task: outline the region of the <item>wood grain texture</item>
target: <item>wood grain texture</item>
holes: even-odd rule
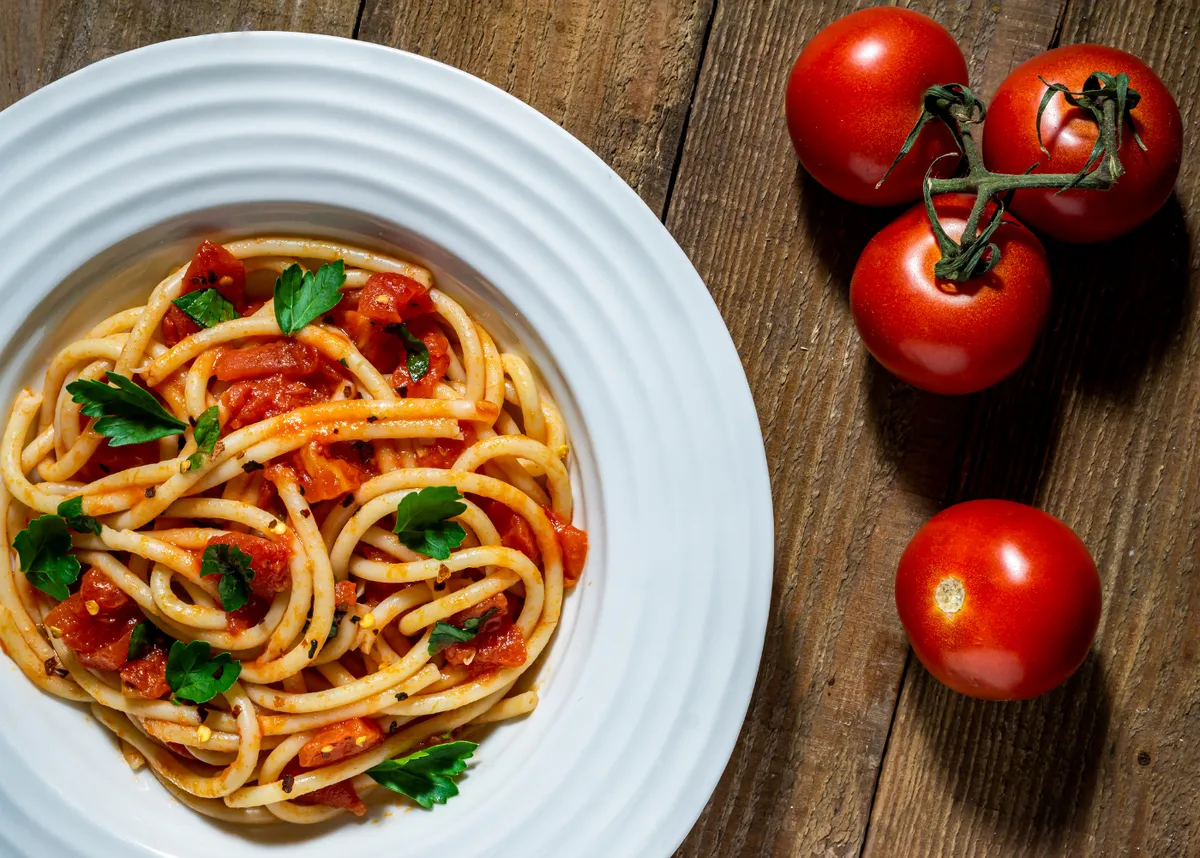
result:
[[[1064,688],[1035,701],[998,705],[972,701],[941,688],[915,661],[907,675],[871,821],[867,856],[1042,856],[1143,855],[1170,858],[1200,855],[1200,558],[1196,555],[1200,529],[1200,373],[1200,321],[1194,220],[1188,223],[1200,195],[1194,99],[1200,89],[1199,10],[1189,0],[1145,4],[1071,1],[1062,32],[1062,43],[1099,42],[1132,51],[1154,66],[1181,102],[1186,132],[1184,162],[1175,197],[1145,228],[1101,252],[1050,244],[1055,286],[1054,308],[1047,332],[1032,359],[1013,380],[973,401],[964,435],[963,463],[950,499],[999,496],[1037,504],[1072,524],[1092,550],[1104,583],[1105,609],[1097,644],[1083,668]]]
[[[107,56],[165,40],[204,33],[243,30],[296,30],[351,36],[360,0],[131,0],[0,0],[0,109],[58,78]]]
[[[791,65],[804,42],[830,21],[853,10],[855,3],[767,2],[718,5],[667,222],[707,282],[737,343],[759,408],[774,489],[777,543],[774,598],[758,685],[740,742],[716,793],[678,856],[856,855],[861,848],[908,647],[891,599],[895,564],[909,537],[942,503],[956,465],[956,441],[969,401],[931,397],[896,382],[865,355],[846,306],[849,277],[865,241],[897,213],[846,205],[812,182],[799,168],[783,122],[783,95]],[[1014,53],[1036,50],[1043,22],[1050,31],[1055,16],[1030,2],[914,3],[946,25],[964,45],[974,79],[998,79]]]
[[[660,216],[676,158],[713,0],[505,0],[501,2],[462,2],[458,0],[367,0],[358,37],[423,54],[475,74],[529,103],[583,141],[625,179]]]

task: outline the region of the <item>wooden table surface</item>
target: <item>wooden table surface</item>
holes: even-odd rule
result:
[[[354,37],[428,55],[485,78],[549,115],[604,158],[663,220],[701,273],[732,332],[757,402],[774,490],[777,542],[773,601],[760,675],[740,741],[720,785],[678,856],[1156,856],[1200,856],[1200,339],[1195,246],[1200,75],[1200,2],[1189,0],[920,0],[909,3],[949,27],[969,58],[972,83],[986,98],[1012,66],[1052,45],[1091,41],[1129,49],[1153,65],[1179,100],[1185,127],[1184,162],[1175,195],[1148,224],[1106,252],[1049,243],[1055,289],[1053,314],[1032,359],[1013,379],[979,396],[941,399],[899,384],[867,357],[846,307],[849,277],[862,246],[895,212],[860,209],[835,198],[804,176],[789,145],[781,105],[789,67],[803,43],[825,24],[863,4],[833,0],[0,0],[0,107],[92,61],[161,40],[207,32],[247,29],[296,29]],[[892,602],[892,575],[905,542],[925,519],[947,503],[975,497],[1003,497],[1036,504],[1070,523],[1088,544],[1101,570],[1106,607],[1094,651],[1068,685],[1035,701],[1000,705],[972,701],[941,688],[911,655]]]

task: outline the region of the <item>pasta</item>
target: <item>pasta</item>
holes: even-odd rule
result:
[[[146,767],[183,803],[206,816],[237,823],[316,823],[344,813],[365,814],[364,798],[381,784],[427,807],[446,801],[476,744],[467,740],[475,727],[525,715],[537,706],[537,694],[517,682],[545,650],[559,620],[564,593],[578,582],[587,556],[587,533],[574,526],[566,428],[558,408],[522,357],[500,351],[489,333],[415,264],[355,247],[307,238],[261,237],[219,245],[204,241],[191,262],[156,285],[146,302],[103,320],[52,358],[40,392],[25,388],[17,396],[0,443],[0,524],[15,552],[0,552],[0,643],[29,679],[51,695],[89,704],[97,720],[114,733],[131,767]]]

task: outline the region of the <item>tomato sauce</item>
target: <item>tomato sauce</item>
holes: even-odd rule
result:
[[[127,661],[130,637],[134,627],[144,618],[135,603],[98,570],[92,567],[84,576],[79,591],[50,610],[44,618],[44,625],[58,633],[66,645],[74,651],[81,664],[98,670],[119,670]]]
[[[556,532],[563,558],[564,580],[569,587],[575,584],[581,575],[585,564],[589,546],[587,533],[582,529],[575,527],[564,517],[548,508],[543,508]]]
[[[428,288],[413,279],[399,273],[382,272],[371,275],[359,296],[358,311],[369,320],[386,324],[406,322],[420,316],[435,313],[435,307]]]

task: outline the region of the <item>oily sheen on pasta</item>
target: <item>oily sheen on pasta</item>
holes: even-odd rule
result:
[[[563,597],[583,573],[588,535],[574,525],[566,430],[561,414],[524,359],[499,350],[491,335],[414,264],[360,248],[307,238],[265,237],[201,246],[193,259],[155,286],[145,303],[114,314],[56,352],[40,387],[18,393],[3,435],[0,522],[13,549],[0,559],[0,642],[30,680],[48,693],[83,704],[116,736],[128,764],[149,769],[175,797],[199,812],[225,821],[310,823],[368,811],[362,799],[382,785],[427,808],[450,799],[474,749],[477,726],[525,714],[538,702],[518,681],[544,651],[559,620]]]

